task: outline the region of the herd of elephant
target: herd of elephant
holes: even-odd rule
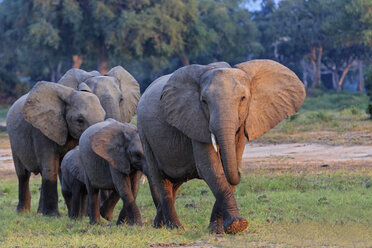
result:
[[[116,66],[104,75],[96,71],[88,72],[78,69],[71,69],[56,83],[40,81],[29,92],[17,100],[10,109],[7,116],[7,125],[15,167],[19,183],[19,193],[18,212],[30,211],[31,197],[29,187],[30,173],[41,174],[42,182],[38,211],[44,215],[59,217],[57,183],[58,177],[70,218],[79,218],[88,212],[91,224],[100,223],[100,216],[111,221],[115,205],[121,197],[124,205],[116,222],[142,225],[141,214],[135,202],[142,173],[147,177],[152,197],[157,211],[153,223],[154,227],[183,228],[174,206],[178,188],[186,181],[196,178],[204,179],[216,199],[212,211],[209,228],[216,233],[236,233],[247,229],[248,221],[240,216],[234,194],[235,187],[240,181],[240,169],[245,143],[259,137],[283,120],[298,111],[306,97],[303,84],[289,68],[270,60],[252,60],[232,66],[225,62],[217,62],[207,65],[189,65],[156,79],[140,97],[139,83],[122,66]],[[128,123],[137,112],[137,126]]]

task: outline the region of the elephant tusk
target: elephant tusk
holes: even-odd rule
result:
[[[215,136],[212,132],[211,134],[211,138],[213,147],[216,152],[218,152],[217,149],[217,144]]]

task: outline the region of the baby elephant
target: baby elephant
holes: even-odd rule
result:
[[[120,197],[123,202],[123,206],[116,224],[125,222],[131,225],[135,224],[142,225],[141,215],[135,201],[138,191],[139,181],[142,175],[141,171],[145,170],[147,166],[139,136],[136,126],[126,123],[122,123],[110,118],[102,122],[98,123],[89,127],[82,135],[79,141],[80,158],[85,172],[85,182],[88,193],[89,202],[88,206],[90,219],[90,224],[100,223],[100,214],[108,220],[112,220],[112,211]],[[99,201],[98,194],[100,190],[114,190],[99,210]]]
[[[61,180],[61,187],[63,196],[68,209],[68,216],[73,219],[75,219],[85,215],[86,213],[87,201],[86,203],[87,195],[87,191],[85,186],[85,182],[84,169],[81,162],[79,151],[79,145],[72,150],[67,153],[64,157],[61,164],[61,171],[62,175]]]

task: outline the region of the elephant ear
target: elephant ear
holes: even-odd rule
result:
[[[209,123],[203,111],[200,101],[200,83],[202,74],[207,71],[214,68],[213,67],[200,65],[190,65],[181,68],[175,71],[164,85],[161,96],[161,107],[168,123],[192,139],[205,143],[211,143],[211,135],[209,129]]]
[[[272,60],[252,60],[252,61],[241,63],[235,66],[245,72],[251,77],[251,81],[247,82],[247,86],[250,90],[251,94],[251,99],[248,116],[246,120],[245,129],[249,142],[261,136],[279,123],[284,119],[294,114],[299,110],[305,99],[305,90],[303,84],[295,74],[295,73],[286,67]]]
[[[137,109],[137,105],[140,97],[140,88],[138,83],[132,75],[121,66],[116,66],[106,73],[107,76],[111,76],[117,79],[119,83],[119,87],[122,93],[123,97],[123,101],[121,105],[120,112],[121,110],[122,120],[125,122],[130,122],[132,118],[135,114]]]
[[[62,84],[63,85],[74,89],[78,89],[80,83],[84,82],[86,80],[91,77],[93,77],[99,75],[99,74],[97,71],[87,72],[81,69],[72,68],[66,72],[58,82],[58,84]]]
[[[40,130],[47,137],[60,145],[64,145],[66,142],[68,134],[68,129],[64,114],[66,100],[74,91],[73,89],[59,84],[42,81],[37,83],[29,93],[23,108],[23,118],[34,127]]]
[[[124,132],[124,125],[110,118],[104,121],[110,123],[105,126],[95,133],[90,136],[90,140],[92,149],[96,154],[104,159],[109,162],[109,164],[121,172],[125,174],[130,174],[130,163],[126,156],[125,146],[127,139]]]

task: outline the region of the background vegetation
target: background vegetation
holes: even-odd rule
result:
[[[372,28],[372,2],[368,0],[261,0],[261,9],[254,11],[248,7],[256,0],[127,0],[123,1],[109,0],[80,1],[76,0],[1,0],[0,5],[0,84],[2,101],[10,101],[27,90],[27,86],[19,86],[20,82],[15,75],[23,82],[27,82],[31,85],[39,80],[57,81],[65,71],[72,67],[88,70],[98,70],[103,74],[114,65],[121,64],[139,80],[143,91],[156,77],[170,72],[183,65],[194,63],[205,64],[216,61],[226,61],[233,65],[240,62],[256,58],[274,59],[294,70],[308,88],[315,87],[337,91],[348,89],[354,91],[364,91],[363,82],[367,77],[365,69],[371,64]]]

